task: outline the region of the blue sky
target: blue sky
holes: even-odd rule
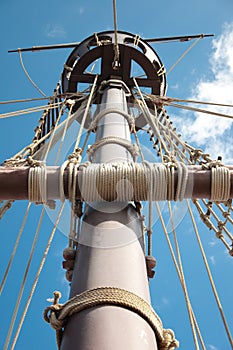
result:
[[[202,40],[195,47],[168,76],[168,96],[183,98],[193,98],[233,104],[232,92],[233,70],[233,4],[231,0],[214,1],[169,1],[161,3],[149,0],[142,1],[118,1],[118,29],[138,34],[144,38],[202,33],[214,33],[216,37]],[[0,50],[1,68],[1,101],[40,96],[28,81],[21,69],[18,54],[8,54],[6,50],[37,45],[46,45],[80,41],[95,32],[113,29],[112,1],[56,1],[32,2],[25,0],[19,2],[2,0],[0,6],[2,40]],[[187,213],[178,227],[178,233],[185,272],[192,302],[208,350],[226,350],[230,349],[214,300],[207,282],[206,273],[191,228],[191,223]],[[62,252],[67,240],[64,234],[57,232],[42,273],[24,325],[15,349],[20,350],[35,349],[56,349],[54,333],[42,318],[42,312],[54,290],[61,290],[63,295],[62,302],[67,300],[69,288],[61,268]],[[156,276],[151,283],[151,295],[154,308],[162,319],[165,327],[174,329],[182,350],[194,348],[186,310],[181,290],[162,232],[160,224],[156,221],[154,227],[154,255],[157,260]],[[185,139],[204,148],[213,153],[213,158],[222,153],[225,161],[233,164],[232,150],[232,124],[225,120],[216,120],[206,115],[196,116],[173,109],[169,114],[173,117],[174,123],[179,126]],[[10,275],[0,300],[0,305],[4,315],[4,322],[1,326],[0,349],[3,347],[24,269],[38,218],[39,208],[34,207],[26,225]],[[214,234],[206,229],[198,222],[209,261],[230,327],[233,328],[232,307],[232,262],[221,243],[217,242]],[[23,54],[24,62],[32,78],[47,95],[51,94],[60,76],[65,61],[70,52],[69,50],[53,51]],[[0,161],[8,158],[30,142],[39,116],[37,114],[0,120]],[[15,204],[0,223],[2,243],[0,249],[1,266],[0,273],[2,277],[12,250],[24,213],[27,202]],[[154,47],[168,70],[190,44],[185,43],[156,44]],[[52,225],[50,218],[52,214],[47,214],[42,228],[28,283],[25,290],[27,294]],[[1,113],[28,107],[29,105],[1,105]],[[231,109],[225,109],[223,113],[233,114]]]

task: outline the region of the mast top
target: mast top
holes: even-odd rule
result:
[[[113,31],[103,31],[105,32],[96,33],[86,39],[76,46],[66,61],[62,75],[62,88],[64,93],[76,93],[79,89],[78,84],[83,83],[89,84],[93,82],[96,74],[98,74],[98,78],[97,85],[99,85],[112,77],[122,80],[132,90],[135,86],[133,78],[136,78],[138,86],[150,88],[152,94],[163,96],[166,92],[166,79],[164,67],[159,57],[152,47],[144,40],[137,35],[122,31],[118,31],[117,34]],[[140,70],[143,74],[135,77],[132,70],[135,63],[139,66]],[[115,47],[117,46],[119,50],[119,61],[115,66]],[[95,63],[98,68],[98,72],[94,74],[92,72],[88,72]]]

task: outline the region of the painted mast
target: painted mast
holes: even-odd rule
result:
[[[73,66],[71,76],[67,79],[68,68],[63,71],[63,86],[64,92],[75,92],[79,82],[91,82],[94,78],[83,72],[95,60],[100,59],[100,72],[98,78],[96,101],[100,101],[99,112],[103,116],[96,124],[96,145],[101,141],[101,147],[95,147],[92,156],[92,163],[115,163],[132,162],[135,157],[124,144],[126,142],[131,145],[129,124],[124,115],[129,113],[128,105],[131,94],[129,89],[133,83],[130,74],[133,59],[141,65],[149,74],[148,81],[143,80],[143,85],[154,85],[157,93],[164,81],[158,83],[158,77],[152,59],[160,63],[155,53],[144,43],[146,55],[131,46],[136,38],[129,33],[117,33],[117,42],[113,32],[107,32],[98,34],[87,39],[72,52],[65,66],[70,67],[75,57],[80,56],[77,64]],[[85,210],[76,258],[71,288],[70,297],[97,288],[115,288],[128,291],[139,296],[149,304],[150,299],[147,272],[143,244],[143,236],[141,219],[134,205],[117,200],[113,202],[97,203],[88,203]],[[121,348],[148,349],[157,349],[157,343],[154,331],[147,321],[136,313],[121,307],[109,304],[101,306],[97,305],[72,316],[65,328],[61,345],[61,350],[69,350],[77,348],[84,350],[91,349],[117,349]],[[148,58],[147,50],[153,57]],[[119,55],[116,60],[116,49]],[[90,50],[93,45],[94,49]]]

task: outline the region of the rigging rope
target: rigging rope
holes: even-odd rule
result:
[[[172,97],[156,95],[147,94],[143,93],[143,94],[151,99],[155,104],[160,104],[158,103],[164,104],[168,104],[172,102],[180,102],[196,104],[200,104],[216,106],[223,107],[233,107],[233,104],[227,104],[211,102],[195,100],[185,99],[176,98]]]
[[[194,314],[189,297],[188,293],[185,279],[184,274],[180,251],[175,228],[172,210],[170,200],[168,203],[169,213],[172,225],[172,229],[175,245],[177,258],[178,260],[178,264],[180,272],[181,278],[181,283],[185,297],[187,308],[189,314],[190,322],[193,334],[195,344],[196,344],[198,349],[196,334],[195,333],[195,327],[198,334],[202,347],[203,350],[205,350],[205,346],[200,332],[199,327]],[[169,238],[167,231],[165,235]]]
[[[93,83],[89,97],[87,101],[87,103],[82,120],[80,126],[79,131],[74,148],[74,153],[79,147],[79,145],[83,131],[83,130],[88,113],[91,105],[92,101],[96,88],[97,81],[98,79],[98,75],[96,75]]]
[[[48,105],[50,106],[46,105],[35,107],[33,107],[21,110],[0,114],[0,119],[3,119],[11,117],[25,115],[25,114],[29,114],[37,112],[44,111],[44,110],[49,108],[50,109],[55,109],[61,105],[63,103],[62,102],[58,102]]]
[[[17,250],[20,239],[25,226],[26,222],[29,212],[30,208],[32,203],[28,203],[28,205],[24,216],[23,221],[18,234],[13,250],[11,254],[11,256],[8,263],[5,273],[0,286],[0,296],[2,292],[6,282],[7,276],[8,278],[9,271],[11,267],[15,254]]]
[[[4,350],[7,350],[8,348],[11,337],[18,312],[23,294],[28,275],[35,249],[42,222],[43,217],[45,212],[45,208],[43,208],[40,216],[36,231],[33,242],[28,260],[25,271],[20,288],[15,306],[12,317],[11,321],[6,340],[4,346]]]
[[[31,78],[28,72],[25,67],[25,66],[23,62],[22,53],[20,49],[18,49],[19,56],[20,58],[20,62],[23,70],[25,74],[29,80],[32,85],[37,89],[42,96],[46,97],[46,95],[36,84]]]
[[[29,295],[27,299],[26,304],[24,309],[18,326],[11,346],[10,350],[14,350],[17,340],[19,335],[26,316],[27,312],[35,290],[42,270],[49,251],[52,242],[59,222],[64,208],[65,202],[62,202],[57,217],[50,235],[45,249],[38,269],[30,291]]]
[[[168,245],[178,276],[185,296],[185,298],[188,314],[190,319],[190,323],[193,335],[194,341],[194,342],[196,349],[199,349],[196,334],[194,327],[195,327],[198,333],[198,335],[202,345],[202,348],[205,349],[205,345],[204,345],[200,331],[193,311],[189,297],[183,272],[182,263],[180,258],[178,254],[178,259],[179,265],[177,262],[167,230],[160,210],[159,203],[155,202],[156,207],[163,229]],[[173,221],[172,219],[171,217],[171,221]],[[173,233],[174,235],[174,230]],[[174,237],[175,239],[175,234]],[[176,244],[177,246],[177,241]],[[178,253],[179,255],[179,250]]]
[[[200,113],[208,114],[211,115],[219,117],[230,118],[228,119],[233,119],[233,115],[229,115],[212,111],[208,110],[206,110],[189,106],[187,106],[176,104],[171,102],[169,105],[170,106],[186,110],[193,111]]]
[[[57,130],[59,122],[60,122],[61,116],[62,116],[64,112],[63,108],[61,108],[55,124],[51,134],[50,139],[49,139],[47,148],[43,159],[45,161],[47,160],[48,154],[52,145],[53,139]],[[66,101],[62,102],[62,107],[64,106],[66,102],[64,102]]]
[[[210,269],[204,250],[201,242],[200,235],[199,235],[196,223],[190,204],[188,200],[186,200],[189,212],[192,222],[194,230],[198,243],[201,253],[205,266],[209,279],[212,289],[222,320],[228,337],[231,347],[232,349],[233,347],[233,341],[223,310],[214,282]]]
[[[201,36],[193,43],[190,46],[178,59],[167,72],[166,75],[168,75],[176,66],[186,55],[200,40],[205,36],[203,35]]]
[[[66,120],[65,125],[61,139],[59,146],[59,148],[56,156],[55,165],[57,165],[59,160],[60,155],[64,142],[68,127],[70,119],[71,119],[72,115],[72,111],[75,104],[75,101],[71,101],[73,100],[69,101],[70,105],[70,107],[68,115]]]

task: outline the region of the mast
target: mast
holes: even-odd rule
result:
[[[135,293],[149,303],[150,299],[143,246],[143,239],[141,222],[134,206],[125,202],[116,201],[112,203],[90,203],[86,206],[78,248],[71,287],[70,298],[87,290],[99,287],[116,287]],[[143,349],[157,349],[154,333],[149,324],[135,313],[118,306],[105,305],[91,308],[74,315],[66,326],[63,337],[61,349],[65,350],[78,348],[83,350],[92,349],[122,349],[126,348]],[[110,137],[123,138],[130,142],[129,125],[123,116],[117,110],[127,112],[127,103],[123,84],[110,79],[103,93],[100,110],[114,109],[115,113],[107,113],[98,124],[96,134],[96,141]],[[110,143],[102,146],[94,152],[92,157],[94,162],[100,163],[117,162],[127,162],[132,161],[132,156],[123,146]]]
[[[150,298],[148,280],[144,250],[143,228],[140,216],[133,204],[116,199],[114,202],[90,203],[86,204],[77,250],[70,295],[71,298],[78,294],[97,288],[113,288],[128,291],[138,296],[150,304]],[[128,84],[133,82],[130,76],[132,57],[144,65],[149,65],[143,54],[139,53],[136,48],[126,45],[127,39],[133,43],[133,35],[126,33],[117,34],[118,44],[112,32],[98,34],[85,40],[70,56],[66,66],[70,66],[73,56],[92,45],[98,46],[93,50],[82,55],[77,65],[73,68],[69,82],[65,78],[65,72],[63,72],[63,88],[67,85],[67,91],[70,91],[69,84],[73,89],[76,82],[72,76],[78,76],[81,81],[91,80],[91,76],[85,77],[83,62],[85,62],[85,66],[98,57],[101,59],[101,70],[98,79],[98,89],[97,98],[100,102],[98,110],[102,116],[98,121],[96,127],[96,139],[91,159],[93,163],[114,163],[118,164],[135,161],[135,155],[130,151],[132,147],[129,124],[125,116],[129,113],[128,101],[131,95]],[[91,349],[122,349],[126,348],[141,349],[157,349],[157,343],[154,331],[148,322],[136,313],[118,305],[101,305],[97,305],[72,316],[65,327],[60,350],[71,350],[77,348],[84,350]],[[116,47],[120,42],[120,61],[116,63],[114,54]],[[81,65],[82,72],[77,75],[78,70]],[[113,44],[103,44],[109,41]],[[85,55],[85,61],[82,60]],[[101,146],[97,147],[99,142]],[[127,148],[124,143],[128,144]]]

